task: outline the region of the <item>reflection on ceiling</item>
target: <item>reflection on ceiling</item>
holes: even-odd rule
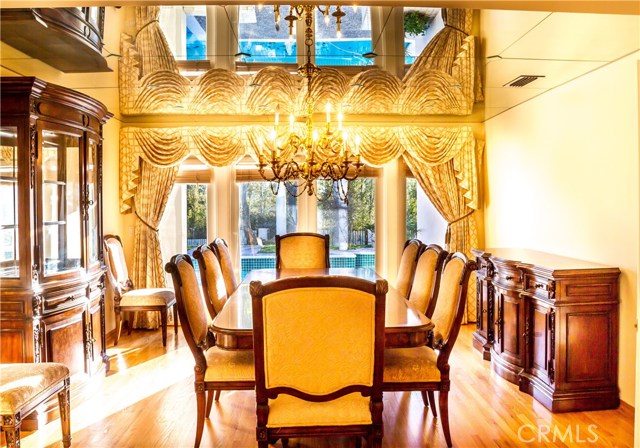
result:
[[[482,10],[481,17],[483,63],[485,70],[485,120],[609,63],[640,50],[640,16],[618,15]],[[521,75],[542,76],[524,87],[509,87],[508,84]]]

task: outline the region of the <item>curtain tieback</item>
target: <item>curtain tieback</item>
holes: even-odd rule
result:
[[[451,228],[452,224],[454,224],[468,217],[476,211],[472,209],[471,211],[460,217],[448,223],[447,226],[445,238],[445,244],[447,248],[448,248],[450,244],[451,234]]]
[[[153,227],[138,214],[137,211],[134,211],[135,214],[138,219],[147,227],[157,233],[159,232],[159,229]]]
[[[469,36],[469,33],[468,33],[463,30],[459,28],[449,24],[445,24],[445,27],[448,27],[456,30],[461,32],[462,33],[466,36]]]

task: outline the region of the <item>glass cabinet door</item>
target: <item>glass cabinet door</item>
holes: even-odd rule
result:
[[[88,257],[88,267],[98,261],[100,242],[98,225],[99,221],[99,208],[97,191],[98,183],[97,175],[98,171],[98,144],[93,140],[89,139],[87,147],[86,170],[85,201],[85,208],[87,216],[87,235]]]
[[[17,126],[0,126],[0,195],[2,205],[0,209],[0,278],[18,278],[20,274],[19,269],[18,207],[18,163]]]
[[[55,131],[45,130],[42,134],[41,168],[42,172],[42,240],[43,270],[44,276],[81,267],[81,252],[82,248],[81,227],[82,220],[80,194],[80,137]]]

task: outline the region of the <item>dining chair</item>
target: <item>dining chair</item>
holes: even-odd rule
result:
[[[7,448],[19,448],[21,444],[21,424],[25,417],[42,405],[46,404],[53,396],[57,394],[62,430],[62,445],[66,448],[71,445],[70,416],[70,371],[65,365],[58,363],[45,362],[43,363],[22,363],[0,364],[0,420],[1,428],[4,433]]]
[[[383,391],[421,391],[425,407],[430,401],[433,414],[437,416],[434,391],[439,391],[439,406],[442,426],[447,446],[452,446],[449,424],[448,407],[448,393],[450,389],[449,358],[458,335],[467,299],[468,280],[472,271],[476,269],[476,262],[467,260],[466,256],[460,253],[449,254],[445,261],[435,308],[431,319],[435,326],[432,347],[426,346],[385,350],[385,358]]]
[[[420,255],[417,262],[414,276],[408,300],[419,310],[429,318],[432,316],[438,294],[443,264],[449,252],[444,250],[439,246],[435,244],[425,246]]]
[[[136,289],[129,276],[127,265],[125,260],[122,242],[119,236],[108,234],[103,237],[105,253],[105,262],[107,269],[107,275],[114,294],[115,332],[115,341],[114,345],[118,345],[122,325],[121,312],[154,311],[160,312],[161,318],[162,338],[163,346],[166,346],[167,336],[167,313],[169,308],[173,307],[174,325],[174,333],[178,334],[178,313],[175,306],[176,301],[174,291],[168,288],[144,288]],[[133,319],[130,318],[128,324],[128,333],[131,333]]]
[[[206,300],[205,301],[211,320],[221,311],[228,298],[224,278],[220,264],[210,244],[203,244],[194,250],[193,256],[197,261],[200,268],[200,276],[202,287],[202,291]]]
[[[424,246],[420,240],[416,239],[410,239],[405,242],[398,271],[396,286],[397,291],[405,298],[409,297],[418,258]]]
[[[374,283],[362,279],[341,276],[327,277],[306,276],[286,278],[262,284],[259,280],[251,282],[256,389],[257,437],[259,447],[264,448],[282,438],[284,443],[291,437],[361,436],[367,438],[369,446],[380,447],[383,434],[381,381],[383,368],[385,303],[388,287],[385,280],[378,280]]]
[[[232,260],[227,243],[224,239],[216,238],[210,245],[217,257],[221,268],[228,297],[239,287],[234,273]]]
[[[187,255],[179,254],[172,257],[170,262],[165,265],[165,270],[171,275],[176,293],[177,304],[184,336],[195,360],[195,377],[194,382],[197,406],[197,421],[194,447],[199,448],[202,437],[205,417],[209,418],[214,398],[218,399],[221,390],[251,390],[255,388],[253,352],[249,350],[241,350],[235,351],[223,350],[215,346],[212,334],[209,330],[206,307],[200,291],[196,274],[191,258]]]
[[[316,233],[302,232],[296,232],[283,235],[276,235],[275,241],[276,245],[276,269],[295,269],[326,268],[330,268],[329,241],[329,235],[324,235]]]

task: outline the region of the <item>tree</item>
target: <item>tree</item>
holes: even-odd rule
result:
[[[187,211],[187,239],[207,239],[207,194],[206,185],[188,184],[186,193]]]
[[[406,182],[406,240],[418,237],[417,236],[417,181],[409,177]]]

